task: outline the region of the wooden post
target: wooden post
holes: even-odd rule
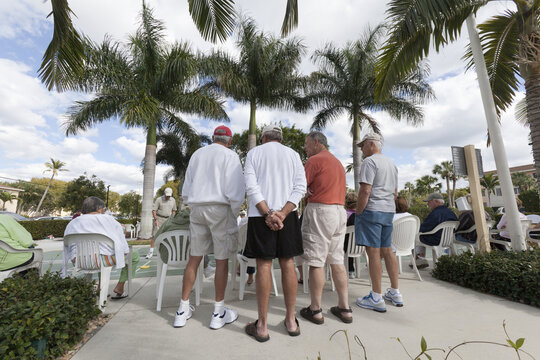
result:
[[[467,171],[467,175],[470,187],[470,191],[472,200],[471,206],[472,206],[476,227],[478,247],[480,252],[490,252],[491,250],[489,240],[489,235],[487,231],[487,227],[484,207],[483,204],[479,176],[478,167],[474,145],[466,145],[464,149]]]

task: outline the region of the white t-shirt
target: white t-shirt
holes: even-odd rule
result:
[[[279,210],[289,201],[297,206],[306,192],[306,180],[304,168],[298,153],[290,148],[278,142],[272,141],[256,147],[249,151],[246,158],[245,171],[246,190],[249,201],[248,217],[255,217],[262,216],[256,207],[259,202],[265,200],[270,209]]]
[[[395,212],[395,194],[398,184],[398,172],[397,168],[393,163],[391,159],[382,154],[373,154],[365,159],[362,164],[360,171],[359,182],[372,185],[372,189],[365,209],[370,211],[389,212]]]

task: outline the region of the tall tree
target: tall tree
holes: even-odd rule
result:
[[[303,78],[297,73],[305,47],[299,39],[293,38],[284,40],[258,30],[254,21],[249,18],[244,18],[239,24],[236,43],[240,51],[239,59],[233,58],[222,52],[215,52],[212,57],[214,61],[209,64],[215,65],[207,68],[207,72],[215,78],[211,84],[238,102],[250,105],[250,115],[248,145],[248,149],[255,147],[256,139],[256,110],[261,107],[276,109],[291,109],[301,101],[300,92]]]
[[[184,43],[176,43],[169,46],[164,41],[164,24],[154,17],[151,9],[143,2],[138,31],[129,37],[129,46],[125,50],[121,45],[106,38],[101,45],[88,43],[84,72],[78,82],[79,89],[96,95],[91,100],[78,102],[72,107],[67,124],[67,134],[73,134],[107,120],[118,119],[125,127],[139,127],[145,129],[147,138],[144,162],[143,201],[140,238],[151,238],[151,216],[156,164],[156,135],[159,129],[173,128],[185,134],[195,134],[193,129],[178,113],[196,114],[206,118],[228,122],[228,117],[223,108],[223,104],[214,92],[198,82],[198,67],[201,59],[191,53],[189,46]]]
[[[348,44],[342,50],[328,43],[324,49],[315,51],[312,58],[320,68],[311,75],[309,90],[306,99],[307,103],[314,105],[319,110],[314,119],[311,129],[320,129],[324,128],[340,116],[346,114],[352,122],[351,132],[352,138],[355,190],[359,189],[359,174],[362,154],[357,145],[360,141],[360,132],[364,127],[368,127],[376,133],[380,133],[379,126],[373,114],[378,111],[385,111],[397,120],[405,119],[409,124],[416,125],[423,121],[423,111],[419,105],[425,101],[432,98],[432,90],[425,80],[426,68],[420,66],[413,69],[392,86],[391,95],[382,101],[375,99],[375,66],[378,53],[379,42],[384,34],[384,27],[379,26],[373,29],[367,29],[361,40]]]
[[[63,162],[59,160],[55,160],[52,158],[50,158],[50,162],[47,162],[44,164],[47,169],[43,172],[49,172],[49,170],[52,174],[46,189],[36,209],[36,213],[39,213],[39,211],[46,196],[52,181],[53,181],[54,176],[58,175],[59,170],[60,171],[68,171],[70,170],[63,168],[66,164]]]
[[[495,173],[492,173],[488,174],[484,174],[484,177],[480,179],[480,182],[481,186],[485,188],[487,193],[488,199],[488,206],[491,206],[490,197],[490,195],[495,193],[495,188],[500,185],[497,175]]]
[[[514,0],[507,2],[515,4],[515,9],[509,9],[478,26],[481,41],[496,109],[499,114],[511,105],[520,82],[524,81],[526,93],[526,115],[530,124],[533,153],[537,173],[540,173],[540,0]],[[394,83],[429,54],[430,49],[434,48],[437,52],[445,45],[459,38],[462,26],[467,17],[489,2],[488,0],[392,0],[389,5],[388,14],[391,30],[378,64],[378,77],[377,96],[382,98],[386,97]],[[472,66],[472,53],[470,48],[464,57],[469,60],[469,67]]]
[[[446,187],[449,204],[451,207],[455,207],[455,188],[457,180],[457,177],[454,172],[453,167],[452,161],[444,161],[439,164],[436,164],[431,172],[435,175],[438,175],[441,179],[446,181]],[[450,190],[450,180],[452,180],[452,190]]]
[[[54,24],[54,30],[52,39],[43,57],[39,71],[39,75],[42,81],[50,90],[54,88],[60,91],[77,87],[74,79],[82,74],[84,68],[85,48],[83,37],[75,28],[71,20],[72,11],[69,7],[67,0],[51,0],[52,10],[48,16],[53,16]],[[204,39],[214,42],[223,41],[230,36],[234,28],[235,20],[237,14],[234,9],[234,0],[188,0],[190,14],[196,26]],[[287,0],[286,10],[281,30],[282,36],[286,36],[298,25],[298,0]]]
[[[420,178],[415,180],[416,186],[416,187],[415,191],[420,195],[426,195],[433,192],[441,190],[442,184],[437,182],[438,180],[437,178],[429,175],[425,175]]]
[[[67,183],[66,191],[62,195],[59,201],[59,205],[66,209],[70,210],[74,212],[80,209],[84,200],[90,196],[95,196],[105,200],[106,192],[105,183],[94,175],[87,177],[85,172],[85,174]]]

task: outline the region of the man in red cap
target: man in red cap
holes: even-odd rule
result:
[[[235,256],[238,248],[237,241],[237,224],[236,217],[244,201],[245,185],[241,164],[238,155],[228,148],[232,140],[232,131],[227,127],[222,125],[215,129],[212,144],[199,149],[192,155],[187,168],[182,193],[183,199],[190,207],[190,232],[191,236],[190,249],[190,257],[184,274],[180,306],[175,316],[174,327],[183,327],[192,314],[192,308],[189,303],[189,297],[195,281],[197,269],[203,256],[213,252],[216,262],[215,283],[215,304],[209,327],[216,330],[236,320],[239,312],[224,306],[224,298],[228,275],[228,260],[230,256]]]

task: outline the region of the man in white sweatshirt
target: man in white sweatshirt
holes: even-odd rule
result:
[[[278,258],[282,274],[282,283],[286,309],[285,326],[290,336],[296,336],[300,334],[299,324],[295,317],[295,306],[298,283],[293,258],[303,254],[301,231],[296,208],[306,192],[306,180],[304,168],[297,152],[282,144],[282,129],[274,125],[268,125],[262,131],[262,144],[249,151],[246,158],[245,168],[246,190],[249,202],[247,240],[244,252],[245,257],[256,258],[257,269],[256,278],[256,287],[258,306],[258,320],[248,324],[245,329],[246,333],[260,342],[268,341],[267,316],[271,284],[271,270],[274,258]]]
[[[183,327],[191,316],[193,308],[189,305],[189,296],[195,281],[197,269],[203,256],[213,252],[216,263],[216,267],[214,283],[215,287],[215,304],[210,323],[210,328],[217,329],[236,320],[238,316],[237,311],[224,306],[224,298],[228,275],[228,259],[237,253],[237,224],[236,217],[244,200],[245,186],[241,165],[238,155],[228,148],[232,140],[232,131],[227,127],[222,125],[215,129],[212,144],[199,149],[192,155],[187,168],[182,193],[183,199],[190,207],[190,233],[191,237],[190,248],[190,257],[184,273],[182,291],[182,296],[179,308],[175,316],[174,327]]]

